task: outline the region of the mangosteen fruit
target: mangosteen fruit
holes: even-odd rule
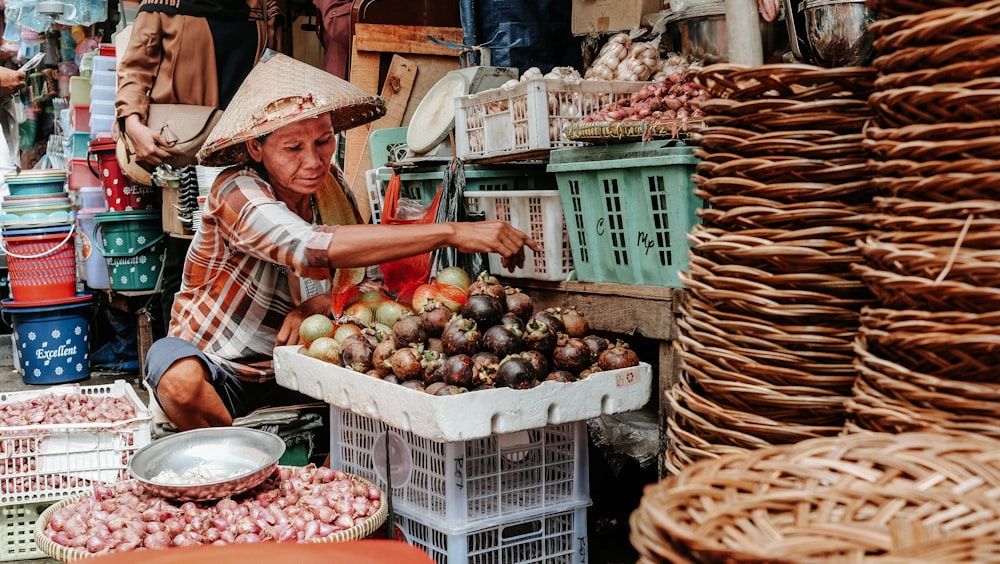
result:
[[[596,362],[601,353],[609,347],[609,341],[605,338],[599,335],[594,334],[590,334],[583,337],[582,339],[590,350],[590,354],[591,362]]]
[[[513,354],[519,353],[523,348],[523,343],[521,338],[515,334],[513,330],[502,324],[498,324],[488,328],[483,335],[481,345],[484,349],[494,353],[501,358]]]
[[[498,365],[494,381],[494,385],[501,387],[507,387],[515,389],[527,389],[533,386],[534,382],[532,366],[527,360],[519,356],[511,355],[502,359]]]
[[[503,299],[506,293],[503,284],[497,278],[486,271],[482,271],[470,285],[467,292],[470,297],[474,295],[488,295],[498,299]]]
[[[439,370],[442,374],[442,381],[447,384],[468,388],[472,386],[474,363],[472,359],[469,355],[461,354],[456,354],[445,358]]]
[[[417,315],[423,321],[423,325],[428,337],[440,337],[445,326],[451,318],[454,313],[450,309],[444,306],[439,305],[431,309],[423,311]]]
[[[446,326],[441,337],[443,350],[446,355],[463,354],[472,355],[479,351],[481,335],[476,322],[472,320],[455,314]]]
[[[392,327],[393,336],[400,347],[404,347],[416,343],[422,343],[426,341],[428,335],[421,317],[416,315],[405,315],[398,319]]]
[[[571,337],[564,333],[558,334],[556,345],[552,352],[552,359],[554,367],[558,369],[562,369],[572,373],[577,374],[591,364],[590,355],[590,349],[582,339]]]
[[[358,372],[364,373],[373,368],[373,359],[374,347],[368,338],[364,335],[359,333],[348,336],[341,342],[341,352],[340,357],[342,366]]]
[[[390,358],[390,363],[392,372],[402,383],[411,380],[422,380],[424,369],[422,362],[422,349],[417,345],[397,349]]]
[[[556,333],[550,329],[549,325],[542,320],[533,318],[526,323],[524,334],[522,338],[526,348],[532,350],[536,350],[545,354],[550,354],[556,343],[557,337]]]
[[[476,295],[470,295],[466,303],[461,306],[460,313],[465,318],[471,319],[477,323],[478,327],[484,328],[488,328],[499,323],[501,318],[504,313],[503,304],[498,298],[485,294],[478,294]]]
[[[532,378],[535,380],[542,380],[549,372],[549,361],[545,354],[538,351],[531,350],[527,350],[519,353],[521,357],[528,361],[531,366],[533,371]]]
[[[566,331],[562,321],[557,312],[556,308],[549,308],[544,310],[534,312],[531,319],[538,320],[544,322],[549,329],[554,334],[563,333]]]
[[[515,315],[520,319],[525,322],[529,320],[534,310],[534,303],[530,296],[521,291],[520,289],[509,286],[505,288],[505,299],[507,311]]]

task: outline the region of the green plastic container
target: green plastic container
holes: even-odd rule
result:
[[[161,275],[166,252],[166,235],[162,230],[160,210],[143,210],[141,211],[117,211],[94,213],[95,230],[93,240],[108,263],[110,289],[121,291],[142,291],[156,289]]]
[[[699,160],[688,146],[680,145],[675,140],[563,149],[552,152],[547,170],[555,174],[565,217],[577,281],[682,287],[678,274],[687,268],[689,244],[686,237],[692,226],[700,221],[696,213],[703,203],[693,193],[694,187],[691,177]]]

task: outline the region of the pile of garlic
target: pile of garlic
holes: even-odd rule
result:
[[[609,38],[607,42],[600,51],[597,59],[584,75],[585,79],[631,81],[647,81],[662,68],[662,64],[657,45],[651,42],[633,42],[627,33],[618,33]]]

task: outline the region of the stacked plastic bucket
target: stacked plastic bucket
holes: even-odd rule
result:
[[[75,214],[66,187],[67,175],[64,169],[39,169],[7,174],[4,179],[6,185],[0,217],[0,242],[7,257],[10,292],[11,297],[0,302],[5,319],[12,327],[16,367],[27,384],[51,384],[77,381],[89,377],[89,326],[91,294],[77,292],[76,252],[74,238],[76,231]]]

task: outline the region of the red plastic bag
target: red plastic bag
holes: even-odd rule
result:
[[[387,290],[395,294],[400,302],[410,303],[413,291],[420,285],[429,281],[431,268],[430,252],[380,264]],[[398,173],[393,172],[384,197],[381,223],[387,225],[434,223],[441,198],[442,189],[439,185],[435,197],[421,217],[413,219],[403,219],[399,213],[401,182]]]

